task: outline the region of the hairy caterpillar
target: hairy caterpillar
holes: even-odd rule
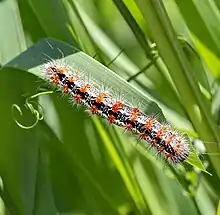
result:
[[[139,136],[139,138],[147,142],[151,147],[155,148],[160,155],[172,163],[182,163],[189,156],[189,147],[188,140],[180,133],[166,124],[162,124],[157,121],[155,117],[144,114],[139,108],[128,105],[125,101],[117,99],[110,93],[102,90],[93,83],[86,80],[85,75],[82,75],[74,71],[68,66],[57,60],[52,60],[45,64],[43,70],[43,77],[54,86],[60,88],[64,93],[68,94],[71,100],[86,107],[86,108],[91,114],[95,114],[107,119],[109,122],[124,128],[125,130],[130,131]]]

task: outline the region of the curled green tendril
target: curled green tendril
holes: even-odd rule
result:
[[[42,105],[35,101],[33,101],[31,100],[41,95],[46,95],[51,94],[54,92],[52,91],[45,91],[47,92],[43,92],[39,93],[27,98],[24,105],[36,118],[35,122],[32,125],[28,126],[22,125],[16,118],[14,114],[14,112],[15,108],[22,117],[23,113],[21,109],[17,104],[13,104],[12,107],[12,112],[13,118],[16,124],[20,127],[24,129],[30,129],[36,126],[39,121],[42,120],[43,120],[43,115],[40,114],[39,111],[34,108],[33,104],[34,104],[41,107],[43,111],[43,109]]]

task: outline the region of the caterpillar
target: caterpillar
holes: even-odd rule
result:
[[[43,70],[43,78],[53,86],[59,88],[65,94],[69,95],[70,100],[85,107],[91,114],[95,114],[108,120],[108,122],[124,128],[126,131],[130,131],[136,135],[137,135],[151,147],[155,149],[161,156],[171,163],[178,164],[186,160],[189,155],[189,140],[186,138],[179,132],[171,127],[170,125],[161,123],[153,116],[144,114],[139,108],[131,106],[121,99],[116,99],[111,93],[102,90],[93,83],[86,80],[85,76],[74,71],[68,66],[58,60],[51,60],[44,65]]]

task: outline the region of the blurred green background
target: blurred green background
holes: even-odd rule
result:
[[[0,111],[1,115],[0,132],[0,174],[1,178],[0,189],[0,214],[23,215],[92,215],[107,214],[132,215],[136,214],[173,215],[209,215],[220,214],[219,198],[220,192],[220,152],[219,148],[220,136],[219,128],[220,118],[220,91],[219,87],[220,67],[220,0],[37,0],[0,0]],[[130,102],[137,99],[146,113],[160,114],[163,121],[165,120],[188,134],[198,153],[204,166],[211,175],[201,171],[202,167],[195,155],[191,162],[175,167],[165,164],[133,137],[95,117],[89,117],[82,108],[70,105],[67,98],[63,98],[60,94],[42,95],[32,101],[40,103],[39,111],[43,111],[44,119],[31,129],[20,128],[13,119],[24,125],[31,125],[37,118],[24,106],[25,99],[39,92],[45,91],[49,88],[40,78],[42,65],[49,60],[63,57],[70,63],[76,63],[76,68],[88,71],[98,80],[105,79],[105,85],[128,93],[127,97]],[[21,107],[23,115],[11,110],[13,103]],[[98,61],[110,68],[112,72],[87,56],[93,57]],[[31,103],[36,109],[37,103]],[[79,50],[89,55],[80,54]],[[121,80],[115,74],[120,75]]]

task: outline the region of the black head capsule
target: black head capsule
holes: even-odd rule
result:
[[[51,72],[57,73],[57,69],[54,67],[49,68],[53,71]]]

